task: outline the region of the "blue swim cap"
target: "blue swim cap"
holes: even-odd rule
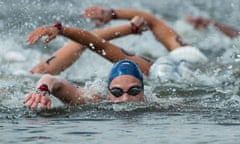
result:
[[[141,71],[136,63],[132,61],[128,60],[121,60],[119,61],[113,65],[113,66],[110,72],[108,79],[108,88],[113,79],[119,76],[124,75],[130,75],[136,78],[141,81],[142,87],[143,85],[143,76]]]

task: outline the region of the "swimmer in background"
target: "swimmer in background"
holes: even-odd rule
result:
[[[96,23],[97,26],[108,22],[111,20],[125,19],[128,20],[132,19],[136,16],[143,17],[144,21],[146,21],[149,28],[152,32],[158,41],[160,41],[167,49],[170,52],[169,55],[172,58],[166,63],[175,63],[171,61],[176,61],[205,62],[207,61],[207,57],[203,54],[196,48],[191,46],[182,40],[180,36],[171,28],[166,25],[163,20],[157,18],[151,14],[146,12],[132,9],[113,9],[95,6],[89,7],[84,10],[83,16],[88,19],[93,19],[98,20]],[[41,73],[58,74],[62,71],[68,67],[78,59],[80,55],[84,50],[86,48],[77,43],[72,41],[59,50],[51,57],[42,61],[31,70],[31,73]],[[113,29],[116,31],[109,31],[109,27],[99,32],[97,30],[92,32],[100,37],[106,40],[111,40],[109,39],[116,38],[114,33],[122,34],[121,29]],[[142,27],[143,22],[137,22],[139,23],[131,22],[132,29],[131,27],[132,31],[138,31]],[[126,56],[125,50],[122,50],[117,53],[122,55],[122,54]],[[120,36],[124,36],[132,33],[125,34]],[[158,69],[163,69],[155,65]],[[162,60],[157,60],[161,63]]]
[[[88,46],[91,46],[92,42],[89,42],[86,46],[79,43],[75,41],[70,41],[69,43],[65,45],[60,49],[55,52],[52,56],[48,58],[43,60],[29,71],[33,74],[37,73],[44,74],[49,74],[56,75],[58,74],[73,64],[80,56],[85,50]],[[95,35],[96,35],[101,38],[102,38],[102,41],[108,41],[117,38],[132,34],[140,34],[148,29],[148,25],[145,22],[143,18],[137,17],[133,17],[133,18],[130,22],[130,23],[119,26],[112,27],[110,28],[101,29],[90,31]],[[113,58],[106,58],[113,62],[115,62],[119,60],[119,59],[128,58],[128,56],[124,54],[128,53],[129,52],[122,50],[124,49],[118,49],[120,50],[114,52],[114,55],[120,55],[121,58],[115,57],[117,58],[111,57]],[[42,30],[38,30],[40,31],[35,32],[35,37],[39,35],[44,31]],[[97,50],[89,49],[96,52],[97,53],[99,53],[95,51]],[[139,29],[133,29],[137,27]]]
[[[212,25],[216,27],[216,28],[222,32],[227,36],[231,38],[235,38],[240,36],[240,32],[238,30],[231,28],[231,27],[211,19],[200,17],[196,17],[196,18],[188,16],[189,17],[185,17],[185,21],[190,22],[188,23],[193,24],[194,28],[198,30],[206,28],[210,25]]]
[[[149,70],[152,63],[152,61],[142,57],[138,56],[135,55],[125,50],[118,46],[112,44],[101,37],[92,32],[89,32],[85,30],[78,28],[69,27],[65,26],[60,23],[55,23],[55,24],[48,26],[44,26],[36,28],[36,29],[29,34],[27,41],[29,44],[33,44],[37,42],[38,40],[44,36],[48,37],[42,42],[47,43],[48,43],[59,35],[63,36],[72,40],[73,41],[77,42],[82,48],[88,48],[92,51],[96,53],[109,61],[114,63],[120,60],[127,59],[134,61],[137,63],[144,74],[147,75],[149,74]],[[112,37],[116,31],[122,34],[119,35],[135,33],[140,33],[146,29],[147,25],[145,25],[144,21],[142,18],[138,17],[134,17],[132,21],[126,24],[121,25],[116,27],[108,28],[106,32],[106,30],[97,30],[97,32],[102,32],[101,34],[105,37]],[[47,62],[50,66],[52,61],[56,58],[52,58],[52,59],[47,61]],[[138,27],[138,31],[136,31],[132,29],[136,27]],[[65,52],[68,52],[68,49],[64,48]],[[109,30],[113,31],[111,32],[113,33],[109,33]],[[65,56],[63,52],[61,56]],[[65,59],[66,62],[69,59]]]

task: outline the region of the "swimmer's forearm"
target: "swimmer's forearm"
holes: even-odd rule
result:
[[[109,42],[105,41],[96,35],[92,33],[79,28],[75,28],[63,26],[62,27],[61,31],[59,31],[59,34],[71,39],[72,40],[77,42],[88,47],[91,47],[93,49],[104,49],[102,48],[109,44],[107,43]]]
[[[84,90],[83,88],[79,88],[65,80],[57,77],[56,76],[52,76],[47,74],[47,75],[42,76],[42,77],[37,83],[36,87],[37,89],[40,85],[45,84],[48,86],[49,90],[53,96],[54,96],[63,102],[63,103],[68,104],[84,104],[88,101],[94,101],[94,99],[91,99],[93,100],[84,97]]]
[[[186,44],[174,30],[168,26],[167,26],[163,20],[157,18],[151,14],[143,11],[131,9],[114,9],[115,14],[117,19],[128,19],[128,20],[134,17],[135,16],[139,16],[143,17],[146,22],[148,23],[149,27],[155,36],[157,40],[158,40],[170,51],[171,51],[177,48],[189,44]]]
[[[159,20],[156,17],[149,13],[142,11],[134,9],[114,9],[115,15],[116,13],[116,18],[119,19],[125,19],[129,20],[136,16],[140,16],[144,18],[145,22],[146,20],[150,28]]]
[[[215,27],[216,27],[223,32],[223,33],[232,38],[238,37],[240,35],[239,31],[234,29],[230,27],[225,25],[218,22],[215,22],[213,21]]]
[[[85,49],[85,47],[78,43],[74,41],[71,41],[63,47],[57,51],[50,57],[41,61],[41,62],[34,67],[29,71],[32,73],[38,73],[42,74],[46,73],[55,75],[58,74],[63,71],[74,63],[80,56]],[[124,25],[113,27],[102,29],[91,31],[100,37],[106,40],[112,40],[112,39],[132,34],[132,32],[130,28],[130,24],[124,24]]]
[[[115,38],[117,38],[131,34],[132,34],[131,27],[131,25],[129,24],[124,24],[124,25],[112,27],[103,29],[93,30],[92,32],[99,36],[100,37],[106,40],[111,40]]]
[[[129,54],[122,49],[97,36],[92,33],[78,28],[74,28],[68,27],[63,26],[61,31],[58,33],[77,42],[88,47],[91,50],[95,52],[101,56],[107,59],[112,62],[116,62],[123,59],[129,59],[134,61],[139,64],[139,66],[142,71],[145,75],[148,75],[150,67],[152,63],[151,62],[139,57]],[[131,30],[131,28],[129,25],[129,29]]]
[[[30,70],[31,73],[48,74],[56,75],[58,74],[70,66],[79,58],[81,54],[85,49],[82,45],[77,43],[78,42],[71,41],[63,47],[56,51],[53,55],[48,58],[43,60],[40,62]]]

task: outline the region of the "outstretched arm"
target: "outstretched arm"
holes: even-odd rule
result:
[[[85,46],[91,48],[89,49],[93,51],[112,62],[116,62],[123,59],[127,59],[135,61],[139,66],[142,71],[145,75],[148,75],[150,67],[152,63],[151,61],[147,60],[144,58],[138,57],[134,55],[129,53],[123,49],[120,48],[114,45],[94,34],[90,32],[80,29],[76,28],[72,28],[64,26],[61,26],[59,23],[58,25],[46,27],[40,27],[35,30],[29,35],[28,40],[29,44],[33,44],[34,43],[40,38],[43,36],[49,36],[43,42],[47,43],[53,39],[59,34],[66,37],[71,39]],[[132,32],[132,25],[128,23],[128,30]]]
[[[30,73],[35,74],[35,73],[42,74],[49,74],[56,75],[58,74],[73,64],[80,56],[85,49],[84,47],[76,42],[72,41],[70,41],[63,47],[56,51],[53,55],[48,58],[41,61],[35,66],[30,70]]]
[[[101,7],[96,6],[92,6],[85,9],[83,16],[86,18],[98,20],[97,25],[101,24],[106,23],[113,19],[125,19],[129,20],[135,16],[139,16],[143,17],[145,21],[147,21],[149,27],[155,36],[157,40],[158,40],[170,51],[182,46],[188,45],[188,44],[184,42],[181,38],[173,29],[166,25],[164,21],[156,18],[156,17],[149,13],[143,11],[132,9],[112,9]]]
[[[55,75],[58,74],[70,66],[79,58],[81,54],[85,49],[85,47],[78,43],[73,41],[71,41],[63,47],[57,51],[50,57],[41,61],[41,62],[34,67],[29,71],[32,73],[40,73],[42,74],[46,73]],[[134,27],[131,28],[133,29],[129,29],[129,24],[124,24],[124,25],[113,27],[102,29],[92,31],[92,33],[93,33],[106,40],[112,40],[112,39],[128,35],[134,33]],[[139,17],[134,17],[131,21],[138,29],[135,33],[140,33],[148,29],[147,25],[143,19]]]
[[[228,26],[213,20],[206,18],[199,17],[195,18],[191,17],[185,17],[185,21],[186,21],[193,24],[195,29],[199,29],[206,28],[210,23],[211,25],[211,23],[226,35],[230,37],[230,38],[234,38],[239,36],[240,34],[240,32],[239,31],[232,28]]]
[[[57,77],[49,75],[45,75],[37,82],[36,87],[36,91],[30,92],[26,97],[23,102],[23,103],[27,105],[27,107],[33,109],[37,109],[38,105],[40,105],[41,109],[45,108],[50,109],[51,107],[51,103],[50,94],[51,94],[56,97],[64,103],[73,105],[78,104],[84,104],[90,102],[96,102],[101,101],[101,97],[96,94],[97,93],[92,92],[92,97],[87,96],[83,96],[86,90],[82,88],[80,88],[74,85],[63,79],[61,79]]]

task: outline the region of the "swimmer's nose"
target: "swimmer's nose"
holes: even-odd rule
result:
[[[122,102],[126,102],[129,101],[129,97],[130,98],[128,94],[126,93],[124,93],[122,97]]]

